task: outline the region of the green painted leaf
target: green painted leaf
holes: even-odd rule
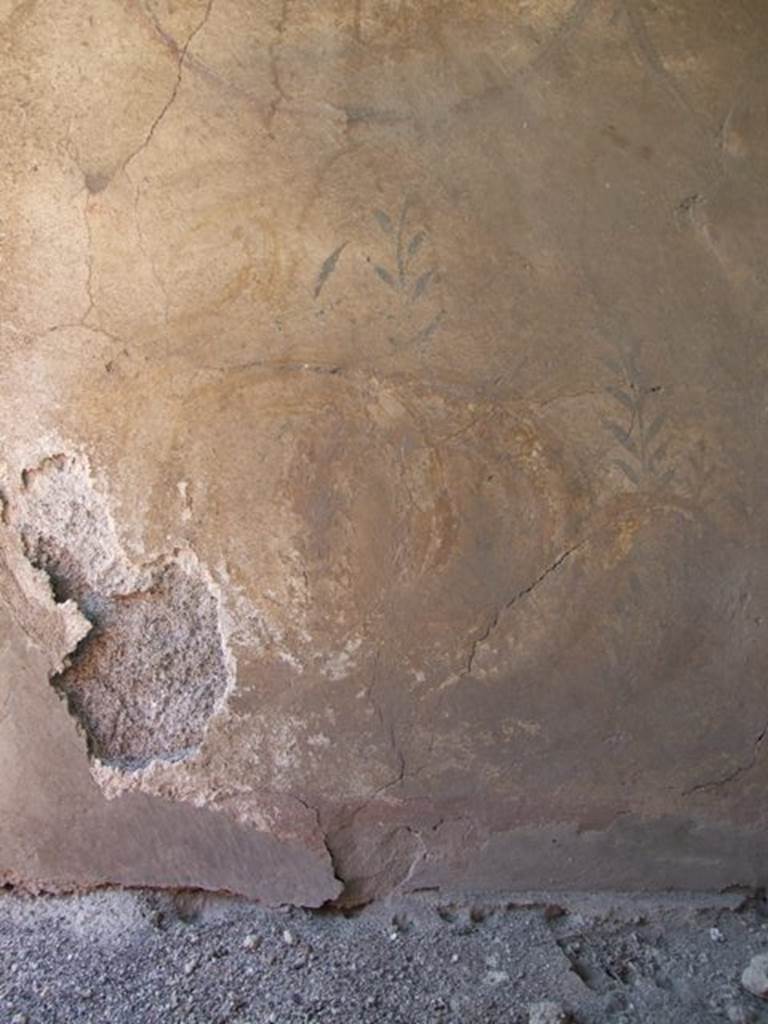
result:
[[[379,278],[392,288],[396,288],[394,277],[384,266],[376,265],[374,269]]]
[[[341,254],[348,243],[344,242],[333,251],[325,260],[322,265],[315,284],[314,295],[317,299],[323,286],[334,270]]]
[[[623,447],[634,455],[637,455],[638,451],[635,441],[627,431],[619,425],[612,421],[603,418],[602,422],[604,426]]]
[[[413,298],[416,299],[420,297],[427,289],[434,275],[434,270],[429,270],[420,275],[416,281],[413,290]]]
[[[650,444],[666,421],[666,416],[661,412],[653,421],[646,431],[646,443]]]
[[[384,232],[391,235],[393,231],[393,225],[391,220],[385,211],[378,209],[374,211],[373,215]]]
[[[650,457],[650,462],[653,467],[664,460],[669,448],[669,441],[664,440],[653,452]]]
[[[442,321],[444,314],[442,310],[430,321],[430,323],[418,333],[417,338],[420,342],[428,340],[437,329]]]
[[[426,237],[426,232],[420,230],[411,240],[408,246],[408,253],[409,257],[413,257],[418,251]]]
[[[626,408],[631,411],[634,411],[635,404],[631,395],[622,389],[615,387],[610,387],[607,389],[610,394]]]
[[[620,361],[611,356],[602,355],[598,358],[600,362],[614,373],[621,376],[624,372],[624,369]]]
[[[617,459],[619,460],[614,460],[613,464],[620,468],[630,481],[637,486],[639,485],[639,479],[637,474],[634,469],[623,460]]]

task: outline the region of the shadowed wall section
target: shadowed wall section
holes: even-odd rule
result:
[[[114,883],[225,889],[271,902],[360,904],[387,893],[417,889],[717,887],[766,884],[767,644],[766,232],[768,225],[768,15],[761,0],[671,0],[378,0],[0,1],[0,100],[6,141],[0,159],[0,613],[0,874],[12,882],[50,890]]]

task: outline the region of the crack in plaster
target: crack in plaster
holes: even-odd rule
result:
[[[278,64],[279,58],[279,51],[282,45],[284,32],[287,24],[291,0],[283,0],[280,14],[275,26],[276,38],[272,40],[268,47],[270,78],[275,95],[268,105],[265,121],[265,130],[271,134],[274,120],[281,104],[290,100],[283,87],[281,82]]]
[[[122,167],[123,171],[127,171],[129,165],[151,142],[157,129],[176,99],[182,81],[184,64],[190,47],[193,41],[209,20],[213,6],[214,0],[208,0],[204,14],[197,26],[192,30],[180,51],[177,66],[176,79],[169,97],[151,124],[142,142],[124,161]]]
[[[630,0],[620,0],[620,8],[624,11],[629,29],[631,41],[639,59],[664,90],[668,92],[687,114],[697,116],[664,64],[650,35],[639,5]]]
[[[486,642],[498,626],[502,614],[511,608],[520,600],[534,591],[548,576],[554,572],[587,542],[582,540],[566,550],[530,584],[517,592],[513,597],[500,606],[492,617],[485,631],[473,641],[461,677],[470,675],[479,649]]]
[[[94,264],[93,241],[92,231],[88,214],[88,199],[86,194],[83,210],[83,217],[87,239],[87,269],[85,286],[88,305],[79,322],[85,327],[88,319],[95,310],[95,303],[93,293],[93,284]]]
[[[152,279],[163,297],[163,320],[167,327],[170,319],[170,297],[166,286],[158,271],[156,260],[147,246],[139,210],[142,194],[141,186],[137,184],[134,191],[133,204],[133,213],[139,250],[144,257],[148,265]]]
[[[391,715],[385,715],[377,698],[376,693],[379,675],[379,665],[381,653],[380,648],[376,654],[372,671],[371,681],[366,691],[366,698],[373,708],[380,725],[382,732],[386,737],[397,764],[396,774],[391,780],[380,787],[359,806],[355,812],[357,814],[377,796],[402,782],[406,773],[406,761],[398,741],[393,719]]]
[[[749,759],[719,778],[700,783],[684,790],[683,796],[688,796],[698,792],[709,791],[730,784],[754,768],[757,763],[762,745],[768,732],[768,720],[753,741],[753,747]]]
[[[337,857],[329,841],[329,833],[323,828],[320,813],[318,809],[291,791],[290,796],[313,816],[318,836],[323,845],[335,880],[339,883],[340,891],[333,897],[326,901],[324,905],[331,905],[337,900],[343,898],[348,883],[346,879],[342,877]]]
[[[214,372],[227,373],[234,373],[245,372],[256,369],[273,370],[277,371],[311,373],[325,375],[341,375],[353,368],[346,368],[333,363],[328,364],[254,359],[241,364],[213,368]]]
[[[214,0],[208,0],[203,17],[189,35],[185,43],[178,52],[176,79],[169,97],[151,124],[142,142],[123,162],[122,169],[131,184],[133,184],[128,168],[137,156],[149,146],[159,126],[175,101],[181,85],[184,67],[188,52],[193,42],[208,21],[212,11]],[[157,270],[156,262],[146,247],[139,209],[142,193],[141,183],[137,182],[134,187],[133,210],[139,248],[148,263],[152,278],[163,296],[163,318],[166,325],[169,321],[169,297],[167,289]]]

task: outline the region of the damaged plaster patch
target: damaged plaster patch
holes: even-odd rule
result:
[[[381,823],[369,822],[364,830],[355,830],[350,822],[326,836],[326,846],[332,860],[336,877],[343,881],[344,889],[334,902],[335,906],[351,908],[363,906],[382,896],[390,896],[406,885],[425,857],[426,847],[419,833],[406,825],[392,826]]]
[[[178,552],[145,565],[133,565],[125,555],[105,498],[93,484],[85,458],[58,454],[23,474],[20,501],[13,518],[29,562],[47,575],[57,602],[73,601],[91,627],[52,682],[86,732],[89,754],[103,763],[122,770],[137,770],[156,760],[176,761],[189,756],[200,747],[209,721],[230,690],[231,674],[222,631],[218,598],[201,567],[191,554]]]
[[[74,654],[69,667],[52,680],[55,687],[67,697],[70,708],[86,729],[91,753],[102,761],[128,768],[143,767],[154,759],[177,760],[194,752],[202,741],[206,724],[227,687],[227,670],[219,633],[216,601],[203,580],[194,577],[172,563],[162,569],[147,590],[104,600],[90,633]]]

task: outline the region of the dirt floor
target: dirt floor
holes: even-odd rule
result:
[[[320,1021],[468,1024],[472,1022],[619,1024],[638,1021],[668,1024],[768,1022],[768,1003],[745,991],[740,977],[754,955],[768,952],[768,907],[762,898],[743,894],[649,898],[553,894],[453,903],[435,892],[363,910],[355,915],[262,908],[222,897],[107,891],[79,897],[33,898],[8,894],[0,897],[0,1021],[4,1024],[126,1024],[130,1022],[181,1022],[185,1024],[274,1024]]]

